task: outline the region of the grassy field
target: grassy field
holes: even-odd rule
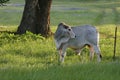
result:
[[[101,1],[95,0],[93,1],[89,0],[86,2],[83,0],[53,0],[53,2],[51,10],[51,29],[54,33],[55,29],[56,31],[56,27],[60,22],[64,22],[72,26],[88,24],[96,26],[96,27],[100,33],[100,44],[101,52],[103,56],[102,62],[98,63],[96,59],[96,55],[93,61],[89,61],[89,52],[87,46],[82,52],[81,56],[76,56],[72,50],[70,49],[67,50],[67,55],[65,58],[65,62],[59,66],[58,61],[58,57],[53,38],[45,39],[46,38],[39,36],[41,35],[36,35],[29,32],[23,35],[15,35],[11,33],[1,32],[4,31],[16,31],[17,28],[20,22],[24,6],[24,0],[11,0],[11,2],[6,6],[0,7],[0,80],[115,80],[113,79],[119,80],[120,78],[120,45],[120,12],[120,1],[118,0],[99,0]],[[116,25],[118,26],[117,39],[116,59],[114,61],[112,58],[113,54],[114,38],[114,33]]]

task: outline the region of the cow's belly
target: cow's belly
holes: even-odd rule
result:
[[[76,49],[80,49],[84,47],[87,43],[85,40],[75,39],[71,39],[70,41],[69,39],[68,46],[69,48]]]
[[[76,49],[80,49],[84,47],[86,45],[84,44],[75,44],[77,45],[71,44],[73,45],[68,45],[69,48]]]

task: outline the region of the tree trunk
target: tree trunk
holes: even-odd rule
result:
[[[31,32],[36,34],[40,34],[46,37],[50,35],[51,35],[50,24],[50,9],[52,1],[53,0],[25,0],[26,5],[25,3],[25,5],[22,19],[17,31],[18,34],[22,34],[26,32],[27,31],[31,31]]]

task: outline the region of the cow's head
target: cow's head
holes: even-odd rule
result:
[[[65,24],[66,23],[61,23],[58,25],[58,29],[60,29],[61,38],[62,36],[63,38],[66,37],[71,38],[75,38],[75,34],[70,26]]]
[[[75,34],[70,26],[69,26],[64,23],[60,23],[58,26],[57,31],[56,29],[55,36],[54,37],[57,45],[57,49],[61,48],[62,44],[67,42],[70,38],[75,38]]]

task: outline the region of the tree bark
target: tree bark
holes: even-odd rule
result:
[[[24,9],[23,16],[20,24],[18,28],[17,33],[20,34],[26,33],[26,31],[29,31],[36,34],[40,34],[46,37],[50,35],[51,35],[50,24],[50,9],[52,1],[53,0],[25,0],[25,4],[26,2]]]

